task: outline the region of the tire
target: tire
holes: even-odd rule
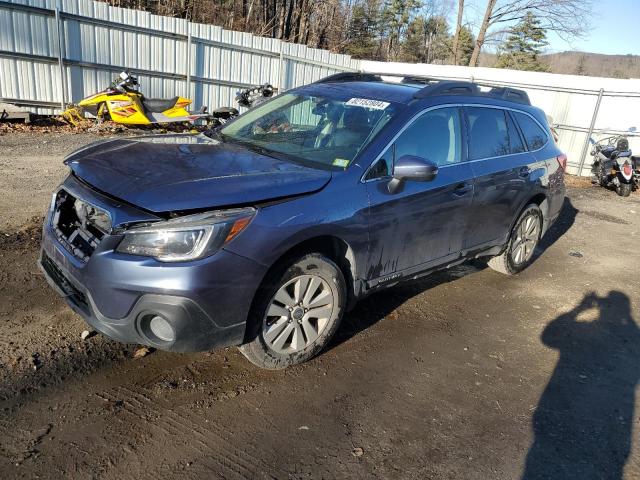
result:
[[[632,187],[630,183],[619,183],[616,187],[616,191],[618,195],[623,197],[627,197],[630,195],[632,188],[630,187]]]
[[[543,218],[542,212],[538,206],[534,204],[530,204],[524,210],[518,219],[511,233],[506,247],[502,253],[490,259],[488,262],[489,267],[498,272],[508,275],[513,275],[518,273],[527,267],[532,263],[535,249],[538,244],[541,237]],[[525,240],[522,241],[523,235]]]
[[[346,306],[347,296],[346,282],[340,268],[332,261],[319,253],[307,254],[287,266],[275,270],[265,281],[257,295],[247,323],[247,343],[239,347],[242,354],[252,363],[261,368],[275,370],[302,363],[316,356],[332,338],[340,323]]]

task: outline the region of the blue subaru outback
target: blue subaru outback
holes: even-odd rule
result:
[[[538,241],[559,214],[563,201],[566,158],[554,143],[544,113],[531,105],[525,92],[508,88],[485,88],[473,83],[418,78],[390,79],[374,74],[339,74],[287,92],[251,110],[208,136],[174,135],[108,140],[77,150],[64,161],[72,172],[54,195],[45,224],[40,264],[49,282],[91,326],[113,339],[181,352],[235,345],[257,366],[274,369],[302,362],[318,354],[336,331],[344,314],[361,297],[402,281],[478,257],[487,257],[492,269],[513,275],[531,264]]]

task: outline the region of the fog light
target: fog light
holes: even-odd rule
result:
[[[171,325],[167,320],[160,316],[154,316],[151,320],[149,324],[149,328],[152,334],[162,341],[171,342],[175,340],[175,333]]]

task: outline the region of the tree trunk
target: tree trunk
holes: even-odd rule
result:
[[[489,0],[487,6],[483,20],[476,41],[469,65],[469,66],[476,67],[478,64],[480,52],[483,46],[486,36],[487,31],[489,27],[492,14],[497,0]]]
[[[303,0],[301,7],[299,28],[298,26],[299,33],[298,42],[306,44],[308,41],[309,30],[308,28],[309,8],[306,0]]]
[[[286,13],[287,4],[287,0],[280,0],[280,7],[278,17],[278,27],[277,38],[284,40],[284,25]]]
[[[283,38],[287,40],[291,40],[292,28],[292,21],[293,13],[295,2],[295,0],[289,0],[288,8],[285,21],[284,28],[284,33]]]
[[[459,61],[459,40],[462,23],[463,17],[464,4],[464,0],[458,0],[458,10],[456,28],[454,37],[453,42],[453,59],[454,65],[458,65]]]

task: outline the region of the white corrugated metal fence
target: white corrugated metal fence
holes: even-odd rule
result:
[[[357,70],[359,62],[347,56],[241,32],[229,31],[215,26],[192,23],[185,20],[154,15],[141,11],[112,7],[104,3],[87,0],[0,0],[0,99],[36,108],[39,113],[59,112],[63,104],[73,102],[105,88],[121,70],[129,70],[139,77],[142,92],[149,97],[170,97],[181,95],[194,99],[193,108],[232,105],[237,89],[269,82],[281,91],[310,82],[339,71]]]

